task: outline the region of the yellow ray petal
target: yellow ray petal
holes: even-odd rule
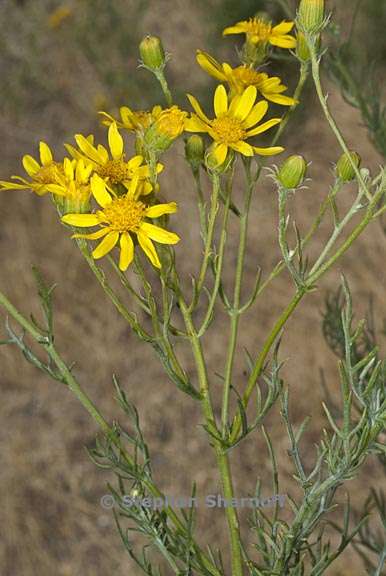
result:
[[[165,214],[171,214],[176,212],[177,210],[177,204],[174,202],[169,202],[171,203],[167,203],[155,205],[148,208],[146,212],[146,216],[150,218],[157,218]]]
[[[184,127],[186,132],[207,132],[209,127],[197,116],[193,114],[190,118],[185,120],[185,125]]]
[[[273,155],[278,154],[284,151],[284,148],[279,146],[275,147],[271,147],[263,148],[253,146],[253,148],[256,154],[263,156],[269,156]]]
[[[66,195],[66,190],[64,187],[57,184],[48,184],[43,187],[45,192],[50,192],[50,193],[59,195],[64,196]],[[41,193],[40,190],[39,193]]]
[[[4,181],[0,181],[0,189],[5,191],[6,190],[18,189],[22,190],[29,189],[30,185],[26,182],[25,184],[20,184]]]
[[[115,122],[115,120],[113,116],[104,111],[99,111],[98,114],[102,117],[101,122],[103,125],[108,126],[113,122]]]
[[[124,146],[122,137],[119,133],[116,123],[115,122],[110,125],[108,132],[108,140],[111,153],[114,160],[117,160],[121,158],[123,154],[123,146]]]
[[[225,161],[228,151],[228,147],[227,145],[223,143],[219,144],[216,143],[212,148],[212,152],[216,160],[218,166],[222,165]]]
[[[71,181],[74,179],[74,166],[75,160],[71,161],[70,159],[66,158],[65,157],[63,164],[64,171],[67,178]]]
[[[97,146],[97,150],[100,157],[102,163],[104,163],[108,162],[109,158],[109,156],[108,152],[105,147],[100,144]]]
[[[226,91],[224,85],[219,85],[215,91],[214,100],[214,108],[216,116],[217,117],[221,116],[227,112],[228,108],[228,99]]]
[[[166,244],[174,244],[178,243],[180,239],[178,235],[174,233],[170,232],[152,224],[145,222],[143,222],[140,227],[140,231],[145,234],[151,239],[159,243]]]
[[[136,155],[129,160],[127,164],[128,168],[132,170],[135,170],[139,168],[143,162],[143,156],[139,155]],[[148,169],[147,165],[142,168],[147,169]]]
[[[92,254],[93,258],[96,259],[102,258],[104,256],[113,249],[117,242],[119,238],[119,232],[113,231],[107,234],[104,238],[93,251]]]
[[[208,118],[203,111],[199,103],[195,97],[187,93],[187,97],[189,101],[197,115],[204,123],[208,123],[210,122]]]
[[[245,120],[250,113],[254,105],[256,98],[257,94],[257,90],[255,86],[248,86],[232,109],[232,103],[231,105],[232,115],[233,115],[240,120]]]
[[[95,240],[100,238],[106,235],[110,232],[110,230],[107,226],[93,233],[87,234],[77,233],[72,235],[71,238],[82,238],[86,239]]]
[[[272,33],[275,34],[283,35],[287,34],[292,30],[294,26],[294,22],[284,21],[282,21],[282,22],[272,28]]]
[[[223,33],[224,37],[226,35],[235,34],[239,34],[244,32],[241,28],[240,30],[240,26],[236,24],[235,26],[228,27],[225,29],[224,29]]]
[[[248,138],[264,132],[268,130],[272,127],[276,125],[281,122],[281,118],[273,118],[251,130],[251,131],[247,132],[247,136]]]
[[[226,78],[219,62],[217,61],[207,53],[203,51],[198,50],[196,57],[198,64],[208,73],[215,78],[222,82],[226,80]]]
[[[96,174],[94,174],[91,180],[91,190],[94,197],[98,204],[103,208],[112,202],[112,198],[107,190],[106,185],[104,181],[101,177]]]
[[[69,144],[65,143],[64,146],[69,153],[73,158],[78,159],[82,158],[82,156],[80,152],[73,146]]]
[[[25,170],[28,174],[28,175],[32,177],[37,173],[38,173],[40,169],[40,165],[38,163],[33,157],[29,155],[25,155],[22,160],[22,163]]]
[[[255,105],[252,109],[249,115],[243,123],[243,128],[247,129],[257,124],[265,115],[268,110],[268,104],[264,99]]]
[[[161,268],[161,264],[158,255],[154,246],[152,242],[145,233],[139,231],[137,235],[139,244],[146,255],[149,259],[152,264],[157,268]]]
[[[94,214],[68,214],[62,217],[63,222],[72,226],[81,227],[89,227],[94,226],[100,223],[99,218]]]
[[[278,47],[291,49],[292,48],[296,48],[297,42],[295,38],[289,35],[286,36],[271,36],[269,40],[270,45],[278,46]]]
[[[53,157],[51,151],[49,147],[45,142],[41,141],[39,144],[40,158],[42,165],[46,165],[50,164],[53,160]]]
[[[265,97],[270,101],[277,104],[287,106],[291,106],[295,105],[299,102],[298,101],[291,97],[279,94],[274,94],[270,93],[272,94],[265,94]]]
[[[246,142],[241,141],[235,144],[231,144],[230,147],[236,151],[244,155],[245,156],[252,156],[254,155],[254,151],[252,146]]]
[[[80,150],[87,156],[92,160],[98,164],[104,161],[103,160],[95,147],[91,143],[89,139],[78,133],[75,137],[76,142]]]
[[[132,261],[134,257],[134,244],[130,234],[126,232],[126,233],[121,234],[120,239],[120,253],[119,266],[120,270],[124,271],[128,268]]]

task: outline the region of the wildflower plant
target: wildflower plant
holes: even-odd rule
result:
[[[350,544],[358,550],[371,574],[381,574],[386,550],[367,513],[373,501],[384,523],[384,497],[374,489],[362,515],[354,516],[348,499],[337,522],[330,512],[337,507],[336,491],[357,475],[370,454],[385,466],[384,428],[386,417],[385,383],[386,365],[363,323],[355,326],[350,290],[344,277],[340,294],[329,299],[322,326],[328,342],[339,357],[340,405],[325,403],[326,427],[316,442],[314,461],[305,463],[301,443],[306,436],[307,420],[296,428],[291,419],[289,390],[283,379],[279,345],[288,321],[310,292],[318,290],[320,282],[368,226],[386,211],[386,172],[383,166],[373,175],[348,146],[330,108],[319,74],[324,54],[323,36],[331,20],[322,0],[301,0],[293,19],[274,23],[261,14],[227,27],[223,36],[242,35],[245,41],[237,63],[220,63],[205,51],[197,51],[198,65],[218,82],[213,98],[213,112],[205,111],[196,98],[188,93],[185,104],[176,105],[167,81],[167,56],[158,37],[146,37],[140,44],[141,64],[158,79],[165,100],[150,110],[121,106],[118,118],[103,110],[100,115],[107,137],[101,144],[92,135],[75,134],[75,143],[65,143],[67,157],[55,161],[49,146],[41,141],[39,160],[27,154],[21,162],[27,175],[0,181],[4,194],[28,189],[54,204],[65,233],[79,249],[106,296],[142,342],[151,345],[172,382],[201,407],[206,440],[213,449],[223,497],[229,502],[236,500],[230,456],[242,441],[254,434],[261,434],[269,449],[274,492],[272,509],[253,508],[248,526],[241,524],[237,505],[224,507],[230,546],[229,561],[215,543],[205,547],[195,529],[200,508],[145,507],[145,498],[164,498],[152,468],[150,451],[142,433],[138,412],[115,375],[113,379],[118,406],[126,417],[125,426],[108,421],[77,379],[76,369],[66,362],[54,343],[53,290],[35,269],[43,320],[27,317],[0,291],[0,304],[7,314],[5,343],[17,346],[29,362],[71,391],[101,429],[91,456],[96,465],[110,469],[117,480],[110,488],[118,531],[131,559],[142,573],[214,576],[323,575]],[[305,186],[313,187],[306,175],[310,159],[294,153],[282,160],[282,136],[302,98],[305,81],[312,81],[325,119],[341,148],[341,156],[336,159],[331,185],[306,233],[298,229],[289,211],[289,198],[301,198]],[[198,219],[203,244],[202,255],[189,291],[179,274],[179,245],[186,241],[172,230],[181,212],[163,181],[178,138],[185,140],[185,156],[197,193]],[[277,193],[269,201],[277,203],[279,262],[270,272],[258,271],[254,288],[245,302],[242,298],[247,255],[254,252],[247,242],[251,203],[261,179],[272,178]],[[285,271],[292,280],[293,291],[284,310],[275,320],[257,354],[248,353],[246,382],[235,381],[234,368],[239,347],[240,321],[267,289],[272,289]],[[296,498],[287,494],[290,510],[283,511],[280,504],[281,487],[275,447],[264,424],[275,405],[280,406],[296,483],[302,495]],[[209,326],[214,331],[220,306],[229,316],[229,339],[223,367],[210,367],[204,345]],[[270,56],[283,49],[299,64],[299,79],[294,94],[289,94],[285,80],[270,74]],[[224,258],[229,246],[229,223],[232,218],[239,226],[239,238],[232,295],[225,281]],[[183,367],[176,344],[181,340],[190,344],[195,364],[195,379]],[[333,225],[328,239],[316,257],[309,249],[323,222],[329,218]],[[350,181],[356,189],[344,214],[337,201]],[[213,373],[221,373],[221,412],[215,411]],[[103,265],[110,266],[126,290],[123,298],[110,282]],[[245,173],[244,199],[237,197],[233,182],[236,171]],[[130,533],[135,529],[143,538],[143,549],[134,546]],[[151,320],[151,328],[139,319],[139,309]],[[210,182],[211,192],[206,198],[201,180]],[[246,545],[246,528],[252,531],[253,545]],[[128,506],[127,496],[142,502]],[[190,497],[194,500],[198,491],[193,483]],[[261,497],[261,486],[257,483],[255,498]],[[294,241],[289,233],[290,223],[295,229]],[[158,550],[164,565],[152,552]],[[278,106],[272,114],[271,102]],[[133,281],[134,273],[142,286]]]

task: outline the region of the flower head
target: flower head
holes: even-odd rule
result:
[[[296,100],[288,96],[282,95],[288,88],[281,83],[280,77],[269,77],[268,74],[259,72],[250,66],[244,65],[233,68],[227,63],[221,64],[206,52],[197,51],[197,62],[205,71],[218,80],[229,83],[231,91],[231,95],[240,94],[249,86],[255,86],[265,99],[278,104],[289,106],[296,104]]]
[[[96,201],[101,206],[101,210],[87,214],[67,214],[61,219],[64,223],[77,227],[87,227],[100,226],[98,231],[87,234],[74,234],[73,237],[95,240],[103,238],[91,254],[96,259],[106,256],[119,242],[120,250],[119,268],[124,272],[134,259],[134,246],[133,235],[138,240],[138,244],[155,267],[160,268],[161,264],[156,250],[153,241],[163,244],[176,244],[179,240],[179,236],[149,222],[145,219],[151,219],[176,212],[177,206],[174,202],[148,206],[129,191],[124,195],[118,196],[108,189],[105,182],[98,175],[94,175],[91,180],[91,190]]]
[[[162,111],[162,107],[157,105],[150,111],[139,110],[135,111],[126,106],[120,108],[120,120],[118,120],[106,112],[98,112],[102,117],[102,124],[108,126],[115,122],[119,128],[123,128],[131,132],[141,131],[147,128],[158,118]]]
[[[296,39],[288,33],[294,28],[294,22],[290,22],[284,21],[273,27],[272,23],[262,18],[250,18],[249,20],[237,22],[234,26],[228,27],[223,31],[223,35],[240,34],[245,34],[248,41],[255,45],[266,45],[268,44],[282,48],[291,49],[296,47]]]
[[[76,212],[82,213],[89,209],[89,201],[91,193],[90,180],[93,168],[91,164],[85,163],[83,159],[73,160],[65,158],[63,164],[63,172],[57,176],[56,183],[48,184],[47,189],[54,195],[55,201],[61,213]]]
[[[156,153],[164,152],[169,148],[176,138],[180,136],[184,130],[187,116],[187,112],[183,111],[177,106],[173,105],[173,106],[162,111],[153,124],[151,124],[144,134],[144,142],[146,147]]]
[[[140,155],[135,156],[128,161],[125,160],[124,144],[123,139],[119,132],[116,124],[112,123],[109,128],[108,133],[109,150],[100,144],[97,148],[93,144],[93,139],[89,137],[87,138],[80,134],[76,135],[75,137],[79,150],[70,145],[66,145],[67,150],[76,158],[82,158],[87,162],[92,165],[93,171],[105,180],[110,185],[122,185],[128,188],[132,185],[133,180],[137,180],[140,186],[142,194],[148,194],[152,191],[153,187],[147,180],[150,174],[148,166],[143,164],[144,158]],[[164,169],[162,165],[158,163],[157,168],[158,173]]]
[[[57,182],[59,176],[63,174],[63,165],[53,160],[53,155],[48,145],[41,141],[39,146],[40,156],[40,163],[28,154],[23,157],[22,162],[24,168],[31,180],[18,176],[14,176],[10,177],[16,182],[0,181],[0,189],[4,190],[19,189],[30,189],[39,195],[43,195],[51,191],[48,186]]]
[[[214,142],[213,152],[220,166],[225,161],[229,148],[246,156],[257,154],[268,156],[284,151],[282,147],[275,147],[263,148],[254,146],[246,142],[246,140],[261,133],[278,124],[282,119],[274,118],[258,125],[268,110],[268,103],[264,100],[255,104],[257,93],[255,86],[250,86],[240,95],[233,97],[229,103],[228,98],[224,85],[219,85],[216,90],[214,97],[214,103],[215,119],[210,119],[205,115],[196,99],[190,95],[187,95],[195,112],[186,122],[185,129],[189,132],[206,132],[213,138]]]

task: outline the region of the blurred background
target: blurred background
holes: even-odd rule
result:
[[[71,141],[75,132],[106,137],[97,117],[97,110],[116,112],[120,105],[143,109],[162,101],[162,94],[150,73],[138,68],[138,42],[147,33],[160,35],[171,58],[166,72],[177,103],[186,108],[185,92],[191,92],[209,105],[215,83],[195,64],[195,49],[205,49],[222,61],[237,62],[234,37],[222,40],[221,29],[260,10],[268,10],[275,20],[285,18],[280,2],[257,0],[71,0],[62,3],[52,0],[0,0],[0,133],[1,139],[0,178],[6,180],[13,174],[22,174],[21,156],[28,153],[36,156],[40,139],[49,143],[59,158],[63,151],[62,143]],[[55,315],[57,345],[68,362],[75,362],[78,379],[110,420],[121,417],[113,400],[112,373],[117,374],[130,400],[136,404],[153,458],[155,477],[166,494],[189,495],[193,479],[201,495],[218,491],[218,481],[211,451],[207,446],[197,405],[176,389],[164,374],[152,350],[136,340],[104,296],[57,218],[52,203],[27,192],[1,192],[0,205],[1,288],[25,314],[38,311],[31,266],[38,265],[50,284],[56,282]],[[93,444],[97,428],[69,392],[28,365],[16,349],[1,347],[1,448],[0,487],[2,495],[0,531],[0,575],[5,576],[90,576],[137,574],[122,546],[111,514],[98,504],[112,476],[95,468],[84,448]],[[371,301],[381,348],[386,299],[385,234],[378,222],[367,230],[337,268],[321,281],[319,292],[310,294],[290,322],[281,347],[281,358],[288,358],[284,373],[291,392],[291,415],[295,425],[311,414],[313,419],[304,441],[305,458],[313,459],[313,445],[326,423],[322,410],[321,369],[332,400],[340,393],[336,358],[323,339],[321,320],[325,298],[343,271],[352,289],[357,317],[365,315]],[[376,172],[386,150],[379,89],[384,77],[386,6],[377,0],[328,2],[334,13],[334,26],[327,36],[329,71],[324,77],[331,106],[350,146],[362,155],[363,165]],[[310,84],[285,137],[286,154],[303,153],[312,164],[309,172],[314,182],[291,201],[291,210],[301,230],[305,231],[333,180],[332,166],[341,153],[324,122]],[[181,276],[194,272],[201,251],[192,181],[179,143],[166,155],[161,184],[164,195],[179,202],[180,210],[171,225],[184,238],[176,250]],[[266,275],[279,258],[276,235],[276,203],[271,182],[265,179],[258,188],[252,210],[246,283],[250,289],[258,265]],[[256,351],[293,290],[285,274],[265,294],[242,323],[241,344]],[[269,460],[264,442],[257,433],[232,453],[238,495],[252,494],[258,473],[266,496],[272,492]],[[282,491],[297,497],[286,434],[277,409],[266,420],[278,457]],[[220,312],[205,341],[214,389],[221,384],[213,374],[221,370],[227,331],[227,318]],[[202,511],[199,528],[201,540],[228,549],[221,512]],[[376,461],[369,460],[358,479],[348,484],[356,510],[362,510],[370,480],[381,474]],[[365,574],[362,563],[350,549],[328,571],[332,575]],[[297,80],[297,64],[283,59],[273,61],[269,73],[279,72],[292,93]],[[245,380],[244,354],[240,346],[234,380],[242,390]],[[226,271],[232,279],[237,236],[230,237]],[[316,239],[309,254],[317,254],[330,229],[327,224]],[[339,74],[339,59],[349,63],[354,84]],[[189,351],[180,349],[187,371],[193,370]],[[349,186],[342,202],[348,202],[353,191]],[[343,502],[346,494],[342,491],[337,500]],[[235,194],[240,196],[241,178]]]

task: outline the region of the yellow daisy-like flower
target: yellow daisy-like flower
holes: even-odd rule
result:
[[[132,234],[136,237],[139,245],[154,266],[160,268],[161,264],[156,250],[153,241],[163,244],[175,244],[181,239],[176,235],[145,220],[176,212],[177,206],[175,202],[155,205],[149,207],[137,198],[130,191],[122,196],[116,196],[112,191],[107,189],[106,183],[98,175],[94,175],[91,180],[91,188],[93,196],[102,209],[95,213],[83,214],[67,214],[61,219],[64,223],[77,227],[87,227],[99,226],[100,230],[89,234],[74,234],[73,237],[95,240],[104,238],[93,251],[92,255],[96,260],[108,254],[119,242],[120,250],[119,268],[124,272],[134,259],[134,244]]]
[[[98,113],[102,116],[102,124],[109,127],[111,124],[116,123],[118,127],[133,132],[140,130],[144,130],[147,128],[158,118],[162,111],[162,107],[157,105],[150,111],[141,111],[143,110],[134,111],[126,106],[120,108],[120,120],[115,119],[112,115],[102,111]]]
[[[179,136],[183,133],[188,113],[182,110],[177,106],[173,105],[172,107],[163,110],[153,124],[148,127],[144,133],[143,141],[146,148],[158,154],[166,151]]]
[[[56,202],[62,213],[72,212],[76,211],[81,212],[88,210],[91,192],[90,183],[90,178],[94,167],[89,163],[85,163],[83,159],[73,160],[65,158],[63,162],[63,172],[57,178],[56,183],[47,185],[47,190],[55,195]]]
[[[109,151],[103,145],[94,146],[92,138],[77,134],[75,137],[79,150],[67,144],[65,146],[72,156],[76,158],[82,158],[92,165],[94,171],[106,181],[109,185],[117,185],[121,184],[128,188],[130,187],[133,180],[138,180],[141,190],[141,194],[149,194],[153,188],[148,179],[150,175],[149,166],[143,164],[144,158],[140,155],[135,156],[128,161],[125,160],[124,146],[124,142],[115,122],[109,126],[108,135]],[[157,164],[157,174],[163,170],[163,164]]]
[[[282,119],[274,118],[258,125],[268,110],[268,103],[264,100],[255,104],[257,93],[255,86],[250,86],[240,95],[235,96],[229,103],[227,94],[224,85],[219,85],[216,90],[214,97],[214,103],[215,119],[209,119],[204,113],[197,100],[193,96],[188,95],[189,100],[195,112],[190,119],[186,121],[185,128],[188,132],[206,132],[214,139],[213,153],[220,166],[225,161],[229,148],[246,156],[252,156],[256,154],[267,156],[273,155],[283,151],[283,148],[279,146],[264,148],[254,146],[244,140],[262,133],[279,123]]]
[[[248,41],[255,45],[262,44],[270,44],[281,48],[292,49],[296,47],[296,38],[290,35],[289,32],[294,28],[294,22],[290,22],[284,21],[273,27],[272,23],[260,18],[250,18],[249,20],[237,22],[234,26],[228,27],[223,31],[223,35],[240,34],[245,34]]]
[[[297,103],[295,99],[281,94],[286,91],[287,87],[281,83],[280,77],[269,77],[268,74],[259,72],[252,68],[246,65],[242,65],[235,68],[226,63],[221,64],[206,52],[201,51],[197,51],[197,62],[206,72],[221,82],[227,82],[231,90],[231,95],[240,94],[249,86],[255,86],[264,98],[274,103],[287,106],[291,106]]]
[[[22,160],[23,167],[31,179],[31,181],[19,176],[12,176],[11,178],[18,182],[0,181],[0,189],[5,190],[17,189],[22,190],[30,189],[40,196],[49,192],[48,185],[56,183],[58,178],[63,172],[63,168],[62,164],[54,161],[52,153],[48,145],[41,141],[39,145],[40,157],[40,165],[31,155],[25,155]]]

